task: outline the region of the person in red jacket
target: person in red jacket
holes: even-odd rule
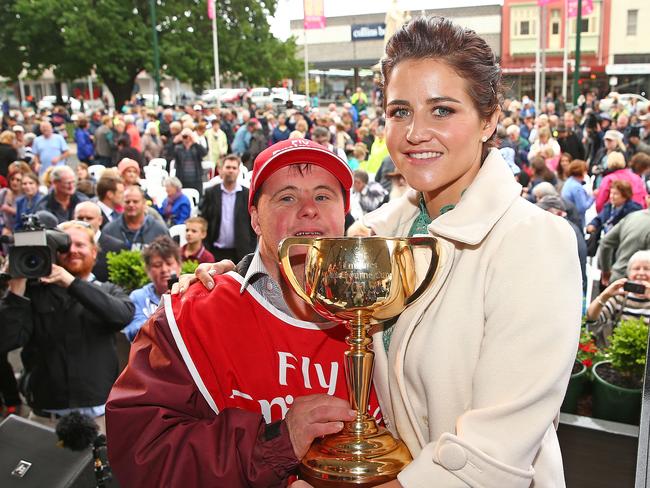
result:
[[[282,141],[262,152],[255,161],[248,201],[252,225],[260,240],[256,252],[244,259],[236,270],[216,277],[210,290],[197,283],[183,295],[164,295],[163,303],[140,332],[132,346],[129,364],[114,386],[107,405],[107,430],[110,462],[121,486],[170,486],[285,487],[298,464],[316,437],[338,432],[355,414],[348,403],[343,361],[346,330],[341,324],[324,322],[281,280],[277,254],[278,244],[286,236],[342,236],[344,231],[344,217],[348,207],[353,177],[345,161],[316,143],[302,139]],[[368,412],[379,418],[378,400],[372,390]]]

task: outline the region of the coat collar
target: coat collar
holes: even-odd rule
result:
[[[467,189],[454,209],[438,217],[427,227],[435,235],[439,235],[448,239],[471,245],[475,245],[481,242],[514,201],[520,196],[522,187],[514,178],[511,171],[497,149],[491,149],[476,177],[472,183]]]

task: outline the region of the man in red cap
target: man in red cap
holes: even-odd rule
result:
[[[248,203],[252,225],[258,237],[258,247],[251,259],[242,261],[237,270],[215,277],[210,291],[199,284],[191,288],[183,295],[164,295],[163,303],[133,341],[129,364],[114,386],[107,407],[107,425],[110,462],[122,486],[195,486],[268,487],[284,486],[315,438],[341,430],[343,422],[355,418],[348,402],[343,364],[346,330],[341,324],[324,323],[281,279],[277,253],[279,241],[288,236],[342,236],[353,178],[346,162],[318,144],[303,138],[279,142],[262,152],[255,161]],[[378,416],[378,403],[372,391],[370,413]]]

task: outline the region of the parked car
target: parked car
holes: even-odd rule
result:
[[[207,104],[216,104],[217,102],[224,105],[233,105],[241,102],[242,96],[248,92],[245,88],[223,88],[216,90],[217,89],[205,90],[199,98]]]
[[[633,100],[636,100],[636,105],[637,111],[646,110],[650,107],[650,101],[641,95],[629,93],[621,94],[617,92],[610,92],[606,98],[600,100],[599,105],[601,111],[609,111],[614,103],[621,103],[624,107],[629,108]]]
[[[304,95],[291,93],[288,89],[284,88],[272,88],[272,103],[279,109],[283,109],[287,107],[287,103],[290,99],[294,108],[301,110],[305,108],[308,103],[307,97]]]
[[[56,104],[56,95],[47,95],[42,97],[37,104],[37,108],[40,110],[45,109],[49,110],[53,109]],[[74,112],[78,112],[80,110],[81,106],[80,102],[74,97],[62,96],[62,99],[65,105],[69,105],[71,110]]]
[[[248,91],[246,95],[247,98],[258,107],[262,107],[268,103],[272,103],[272,99],[271,90],[265,87],[255,87]]]

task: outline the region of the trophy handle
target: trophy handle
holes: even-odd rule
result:
[[[413,246],[421,246],[430,248],[432,253],[431,258],[427,272],[419,287],[414,292],[406,301],[406,305],[409,305],[417,300],[424,292],[433,279],[438,267],[439,259],[439,246],[436,238],[430,236],[426,237],[412,237],[408,239],[409,244]]]
[[[310,297],[307,295],[298,281],[294,273],[290,262],[289,253],[290,248],[294,246],[310,246],[314,243],[312,238],[298,237],[290,237],[282,240],[279,246],[278,252],[280,259],[280,267],[283,274],[297,294],[313,308],[314,304]]]

